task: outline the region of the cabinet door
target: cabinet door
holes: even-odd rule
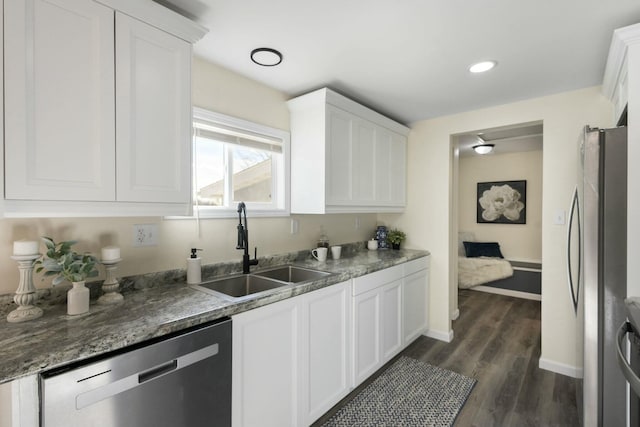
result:
[[[375,152],[375,199],[378,204],[382,206],[405,206],[406,168],[406,137],[378,126],[376,131]]]
[[[353,137],[352,133],[353,115],[331,106],[327,106],[327,153],[326,178],[327,186],[326,203],[333,205],[347,205],[351,204],[353,183],[352,154],[352,145]]]
[[[75,0],[4,0],[5,37],[4,42],[5,81],[11,83],[5,85],[5,195],[6,199],[115,201],[115,159],[114,66],[114,27],[112,10],[93,1]]]
[[[345,282],[303,295],[301,314],[300,388],[301,404],[301,419],[299,425],[311,425],[350,391],[351,335],[351,289],[350,282]]]
[[[142,202],[188,203],[190,199],[191,177],[190,157],[191,149],[191,103],[190,99],[191,63],[191,45],[187,42],[123,14],[116,13],[116,109],[117,113],[116,134],[118,174],[117,185],[117,201]]]
[[[373,123],[360,119],[354,119],[353,124],[354,133],[353,138],[353,157],[352,161],[353,189],[353,205],[368,205],[375,204],[375,161],[374,157],[375,153],[375,147],[376,127]]]
[[[356,387],[372,374],[382,365],[381,352],[381,293],[379,289],[375,289],[353,297],[353,317],[354,321],[353,328],[353,382],[352,386]]]
[[[406,206],[406,178],[407,148],[407,137],[395,133],[391,133],[391,147],[389,155],[389,167],[390,203],[394,206]]]
[[[298,356],[298,299],[292,298],[233,316],[233,353],[232,422],[233,426],[285,427],[297,425],[298,391],[298,372],[297,368]]]
[[[404,317],[403,336],[405,346],[409,344],[428,329],[428,270],[424,270],[411,274],[404,278],[403,291],[403,307]]]
[[[375,147],[375,198],[378,203],[383,204],[389,204],[392,198],[391,194],[392,190],[391,185],[391,176],[393,172],[391,170],[391,162],[394,155],[392,148],[393,148],[392,133],[384,128],[378,127],[376,134]]]
[[[402,332],[402,280],[398,280],[384,286],[380,291],[382,308],[381,312],[382,352],[382,363],[386,363],[402,349],[404,342]]]

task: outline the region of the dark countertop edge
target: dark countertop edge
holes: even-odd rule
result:
[[[369,263],[363,263],[356,266],[352,265],[343,265],[342,260],[332,263],[321,264],[314,261],[292,261],[287,264],[331,272],[331,275],[313,282],[279,288],[265,295],[259,295],[254,298],[235,302],[209,295],[209,299],[222,305],[212,309],[145,326],[146,331],[138,331],[133,339],[127,339],[122,331],[122,338],[114,341],[109,348],[102,348],[94,343],[79,348],[74,354],[45,364],[36,360],[30,360],[32,366],[25,370],[17,369],[10,370],[0,378],[0,384],[37,374],[71,364],[106,355],[111,352],[119,350],[173,333],[219,319],[227,316],[231,316],[329,286],[424,257],[430,256],[430,252],[425,250],[402,249],[398,251],[385,251],[388,255],[381,261]],[[111,337],[105,333],[100,339],[105,340]],[[166,286],[175,286],[175,283],[167,283]],[[92,303],[92,309],[97,309]],[[366,250],[360,254],[367,254]],[[194,289],[192,292],[201,292]],[[348,263],[348,258],[343,260]]]

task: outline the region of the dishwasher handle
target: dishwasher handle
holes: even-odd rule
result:
[[[621,369],[631,388],[635,393],[636,395],[640,396],[640,379],[634,372],[624,355],[622,346],[625,336],[629,333],[635,333],[635,332],[632,326],[629,322],[624,322],[617,331],[617,358]]]
[[[177,369],[178,363],[176,359],[173,360],[166,363],[155,367],[147,371],[138,374],[138,383],[141,384],[152,379],[170,372]]]
[[[100,387],[81,393],[76,396],[76,408],[78,410],[134,388],[146,381],[154,380],[170,372],[184,368],[207,358],[217,355],[219,351],[219,344],[216,343],[179,357],[178,358],[140,373],[133,374]]]

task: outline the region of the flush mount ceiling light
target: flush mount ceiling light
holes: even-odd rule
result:
[[[480,144],[477,144],[472,147],[475,152],[482,155],[490,153],[493,149],[495,145],[494,144],[486,143],[478,134],[476,137],[479,143]]]
[[[283,58],[282,54],[278,51],[274,49],[264,47],[255,49],[251,53],[251,60],[255,63],[262,66],[268,67],[275,66],[281,63]]]
[[[497,62],[492,60],[493,61],[487,61],[479,62],[474,64],[469,67],[469,71],[472,73],[482,73],[490,70],[494,68],[497,64]]]
[[[479,144],[472,147],[474,151],[478,154],[482,154],[481,155],[490,153],[493,149],[494,148],[494,144]]]

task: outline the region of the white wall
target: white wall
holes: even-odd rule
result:
[[[498,242],[505,259],[534,262],[542,261],[542,150],[533,151],[495,155],[477,155],[469,157],[461,157],[459,161],[458,209],[458,218],[459,230],[473,232],[477,241]],[[526,224],[505,224],[477,223],[476,217],[477,195],[477,183],[482,182],[505,181],[510,180],[526,180]]]
[[[165,220],[159,217],[144,218],[16,219],[0,219],[0,278],[0,294],[16,292],[19,277],[16,263],[9,258],[12,251],[12,241],[20,239],[36,239],[44,235],[52,237],[56,240],[79,240],[75,248],[79,251],[88,251],[98,254],[102,246],[113,244],[121,247],[123,260],[117,274],[124,276],[185,267],[190,247],[204,248],[201,256],[204,264],[233,260],[241,261],[241,252],[235,249],[237,235],[235,219],[216,219],[202,220],[199,235],[195,220]],[[193,101],[194,105],[280,129],[289,130],[289,114],[285,102],[286,96],[280,92],[217,66],[195,58],[193,70]],[[332,243],[344,243],[369,239],[376,227],[376,216],[372,214],[359,214],[360,228],[355,230],[355,215],[293,215],[299,222],[299,234],[290,235],[290,218],[249,218],[250,244],[258,247],[258,256],[305,249],[314,247],[322,224]],[[159,246],[139,248],[132,247],[132,225],[149,223],[159,224]],[[50,281],[41,281],[38,275],[33,281],[37,287],[50,287]]]
[[[567,209],[576,179],[577,141],[584,125],[607,127],[613,125],[613,107],[601,94],[599,86],[434,119],[417,122],[412,127],[408,148],[408,201],[406,213],[399,215],[381,215],[380,220],[404,229],[408,233],[407,246],[431,250],[430,329],[444,336],[451,332],[451,315],[456,309],[454,295],[457,291],[452,261],[457,255],[457,213],[452,207],[458,202],[452,200],[453,166],[451,135],[473,132],[477,130],[529,122],[544,121],[542,229],[542,348],[541,363],[557,370],[576,367],[575,336],[576,326],[565,278],[565,246],[566,226],[553,225],[553,212],[558,209]]]

